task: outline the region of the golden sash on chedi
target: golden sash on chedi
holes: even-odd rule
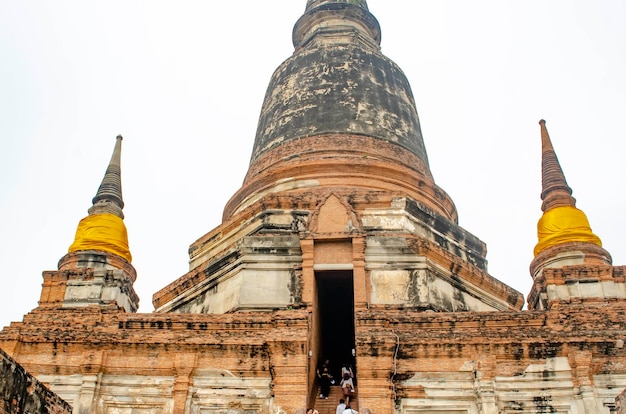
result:
[[[538,242],[534,250],[535,256],[550,247],[564,243],[571,242],[590,242],[602,247],[601,240],[592,231],[587,218],[584,212],[572,206],[562,206],[553,208],[545,212],[537,224],[538,238]]]
[[[77,229],[74,242],[69,248],[68,252],[73,252],[83,250],[98,250],[110,252],[124,258],[130,263],[132,260],[132,256],[129,250],[127,232],[124,222],[120,217],[112,214],[96,214],[87,216],[80,221]]]

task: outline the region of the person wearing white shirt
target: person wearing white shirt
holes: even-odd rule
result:
[[[339,403],[336,409],[336,414],[342,414],[346,408],[345,400],[344,399],[340,399]]]
[[[351,409],[352,408],[348,405],[344,411],[343,410],[343,414],[359,414],[358,411]]]

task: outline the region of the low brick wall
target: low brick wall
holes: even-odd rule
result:
[[[0,405],[0,414],[27,413],[46,413],[55,414],[72,413],[72,407],[48,389],[35,378],[29,374],[17,363],[4,352],[0,348],[0,394],[2,398]]]

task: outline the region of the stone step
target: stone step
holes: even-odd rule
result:
[[[339,404],[339,400],[343,398],[343,392],[340,386],[335,385],[330,387],[330,391],[328,399],[323,399],[319,398],[319,391],[318,393],[315,402],[313,406],[320,414],[335,414],[337,405]],[[350,399],[350,404],[353,409],[358,411],[357,388]]]

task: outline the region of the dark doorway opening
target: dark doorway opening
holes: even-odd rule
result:
[[[316,272],[318,299],[318,308],[320,340],[319,362],[329,359],[332,370],[332,374],[336,379],[340,378],[341,365],[345,363],[351,365],[356,376],[355,358],[352,353],[355,348],[354,303],[353,272],[349,271],[328,271]]]

